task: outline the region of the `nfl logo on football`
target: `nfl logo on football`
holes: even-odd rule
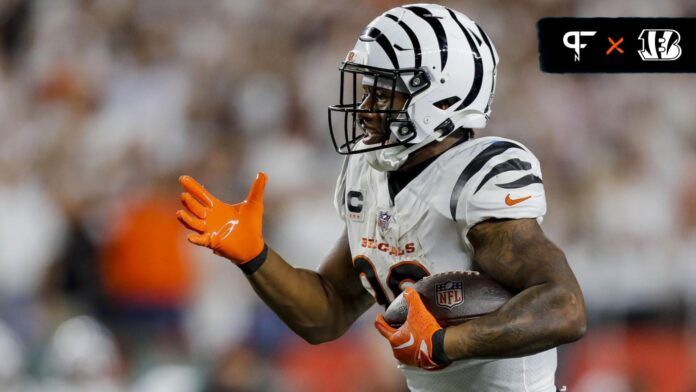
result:
[[[445,307],[450,309],[457,305],[461,304],[463,301],[463,296],[462,281],[449,281],[444,283],[443,283],[436,286],[436,294],[437,300],[436,302],[438,306]]]

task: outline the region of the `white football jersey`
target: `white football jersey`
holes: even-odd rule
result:
[[[392,200],[388,188],[387,173],[374,170],[367,162],[363,154],[349,156],[344,163],[335,194],[335,205],[346,225],[354,266],[366,290],[372,294],[380,305],[386,306],[407,286],[429,275],[451,271],[476,269],[473,263],[473,249],[465,236],[472,226],[489,218],[535,218],[540,222],[546,211],[546,202],[539,162],[534,155],[520,143],[499,137],[485,137],[471,140],[455,146],[443,153],[405,186]],[[505,359],[477,359],[456,361],[441,371],[427,371],[400,364],[411,391],[555,392],[554,377],[556,366],[556,350],[552,349],[531,356]]]

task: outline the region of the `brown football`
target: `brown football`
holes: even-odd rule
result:
[[[443,327],[459,324],[470,319],[496,311],[513,296],[511,292],[493,279],[476,271],[454,271],[429,276],[415,283],[414,288],[420,295],[426,307]],[[407,314],[407,307],[402,292],[389,306],[384,315],[385,321],[393,327],[397,328],[405,322]]]

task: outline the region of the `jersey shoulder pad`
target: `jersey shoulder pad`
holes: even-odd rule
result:
[[[471,144],[463,143],[449,172],[454,177],[448,182],[452,185],[449,203],[449,211],[451,218],[470,227],[488,218],[542,218],[546,211],[546,202],[539,160],[525,146],[516,141],[498,137],[485,137],[473,140]]]

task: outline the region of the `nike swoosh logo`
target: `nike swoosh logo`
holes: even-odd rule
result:
[[[394,347],[394,349],[403,349],[408,347],[414,344],[414,338],[413,334],[409,333],[410,337],[409,341],[398,346]]]
[[[429,357],[429,349],[425,341],[421,341],[420,350],[426,357]]]
[[[439,365],[433,361],[430,357],[429,349],[425,341],[421,341],[420,351],[418,357],[417,361],[420,367],[422,367],[427,370],[431,370],[439,368]]]
[[[510,198],[510,195],[508,194],[505,199],[505,201],[506,205],[511,206],[513,206],[526,200],[532,197],[531,195],[529,196],[524,197],[515,199]]]

